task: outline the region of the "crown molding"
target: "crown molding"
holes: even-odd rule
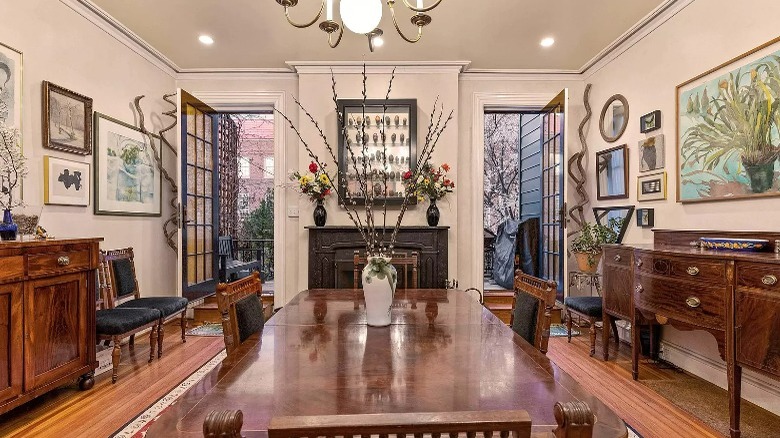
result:
[[[459,74],[465,70],[471,61],[350,61],[287,61],[286,63],[299,74],[330,74],[331,72],[340,74],[359,73],[363,72],[364,64],[367,73],[391,73],[394,69],[396,74],[445,74],[450,73]]]
[[[518,70],[510,69],[468,69],[461,74],[459,78],[462,81],[582,81],[582,75],[580,71],[574,70],[550,69],[522,69]]]
[[[209,68],[194,68],[192,69],[183,69],[178,72],[177,77],[178,80],[206,79],[215,80],[254,80],[258,79],[269,80],[294,80],[298,76],[296,72],[288,68],[235,68],[231,69]]]

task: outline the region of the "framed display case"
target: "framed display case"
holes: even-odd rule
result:
[[[361,192],[358,176],[352,158],[353,153],[362,179],[363,159],[367,160],[366,169],[368,182],[375,192],[375,205],[387,198],[387,203],[400,205],[403,201],[404,193],[403,175],[406,171],[415,169],[417,157],[417,99],[366,100],[365,109],[361,99],[346,99],[338,101],[338,110],[343,119],[347,136],[339,135],[338,161],[340,178],[346,177],[346,184],[339,183],[338,187],[343,197],[350,195],[359,204],[365,204],[365,198]],[[383,179],[384,171],[387,175],[387,186],[385,191]],[[416,204],[416,198],[411,198],[409,203]]]

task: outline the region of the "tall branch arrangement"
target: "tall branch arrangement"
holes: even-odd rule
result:
[[[568,215],[577,225],[576,229],[573,228],[568,231],[568,237],[577,233],[585,226],[584,208],[590,201],[585,187],[586,181],[586,171],[582,162],[587,158],[588,148],[586,138],[585,129],[589,122],[592,115],[592,111],[589,100],[592,84],[587,84],[585,89],[583,98],[586,114],[579,126],[578,131],[579,138],[582,146],[580,151],[572,155],[568,161],[568,174],[574,183],[578,198],[577,203],[569,208]]]
[[[23,179],[27,175],[26,159],[22,153],[19,143],[20,134],[17,129],[8,127],[2,122],[0,122],[0,206],[3,209],[10,209],[22,205],[22,199],[15,199],[14,194],[15,190],[20,187]]]
[[[386,227],[388,214],[386,195],[380,204],[375,205],[377,195],[368,179],[375,171],[380,175],[386,194],[388,181],[387,166],[387,149],[384,145],[383,159],[375,164],[368,159],[368,146],[364,141],[358,153],[347,142],[348,133],[344,117],[338,110],[338,99],[335,76],[331,70],[332,86],[332,99],[337,114],[339,134],[345,139],[348,171],[350,166],[358,176],[357,180],[359,192],[355,195],[348,190],[336,190],[339,204],[359,231],[366,245],[366,251],[369,256],[392,257],[398,233],[405,213],[422,180],[421,176],[424,166],[430,159],[442,134],[453,117],[453,110],[445,117],[443,105],[439,106],[437,97],[430,115],[430,120],[421,151],[407,181],[403,199],[392,233],[388,235]],[[336,151],[327,138],[319,124],[305,107],[298,100],[294,98],[296,104],[313,125],[325,147],[327,155],[324,159],[317,154],[307,140],[303,138],[300,131],[286,115],[276,110],[287,122],[298,138],[310,157],[328,177],[332,181],[337,181],[346,189],[347,181],[346,173],[338,169]],[[362,112],[365,119],[367,96],[367,77],[365,63],[362,72]],[[383,120],[387,109],[395,74],[394,68],[389,82],[383,105]],[[380,230],[377,229],[376,206],[381,210]],[[358,207],[356,197],[365,199],[364,208]],[[365,138],[365,124],[361,128],[361,137]],[[384,126],[381,127],[381,136],[385,137]],[[330,171],[331,162],[337,170]],[[362,216],[359,209],[364,209]]]

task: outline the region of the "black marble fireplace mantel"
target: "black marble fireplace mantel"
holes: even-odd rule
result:
[[[353,226],[306,226],[309,233],[309,261],[308,288],[345,288],[352,287],[353,255],[355,250],[365,251],[365,244],[357,228]],[[396,241],[395,251],[408,253],[417,252],[419,257],[419,288],[443,288],[448,277],[448,227],[409,226],[400,228]],[[389,238],[392,228],[386,228]],[[383,229],[377,228],[378,233]]]

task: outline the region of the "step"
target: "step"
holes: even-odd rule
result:
[[[507,304],[511,305],[513,301],[514,295],[514,291],[484,291],[484,301],[487,306],[488,303],[501,304]]]
[[[219,311],[217,303],[213,302],[214,303],[205,303],[200,305],[193,308],[194,314],[194,321],[198,323],[221,323],[221,315]]]
[[[512,304],[495,304],[485,303],[485,307],[489,310],[504,323],[509,324],[511,316],[512,310]]]
[[[217,302],[216,294],[212,294],[204,298],[204,304],[209,304],[213,303],[216,304]]]

